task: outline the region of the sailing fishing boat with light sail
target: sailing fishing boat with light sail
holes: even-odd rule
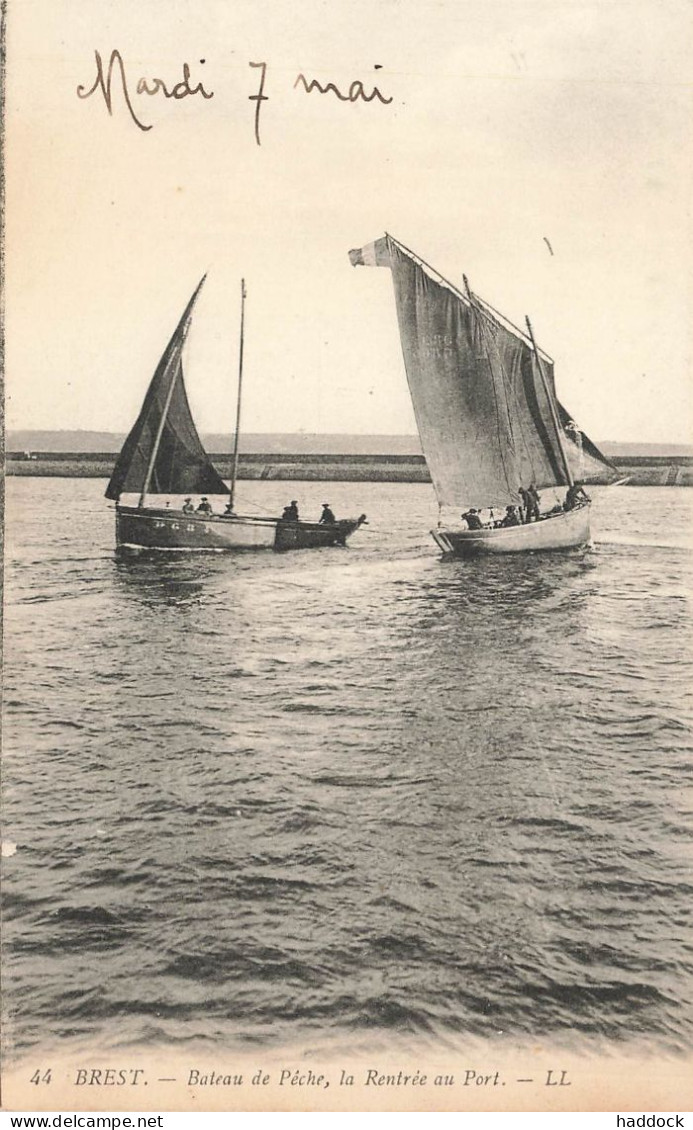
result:
[[[242,280],[238,391],[231,485],[227,487],[202,445],[192,417],[183,376],[183,351],[196,301],[205,280],[204,276],[193,294],[156,369],[138,417],[121,450],[105,494],[116,503],[116,543],[119,549],[165,551],[225,551],[255,549],[283,550],[345,545],[348,536],[364,522],[366,517],[326,522],[307,522],[285,517],[240,515],[233,510],[238,475],[246,288]],[[187,496],[201,495],[206,508],[196,510]],[[215,513],[207,498],[219,498],[224,512]],[[127,493],[139,497],[129,503],[122,500]]]
[[[578,428],[556,397],[552,359],[537,347],[529,319],[525,334],[470,290],[465,276],[463,292],[389,234],[373,243],[349,252],[351,265],[382,266],[391,269],[405,368],[422,445],[439,504],[442,522],[431,534],[443,552],[460,556],[563,549],[583,546],[590,542],[590,501],[581,489],[582,482],[618,480],[618,470]],[[517,517],[523,489],[569,488],[565,505],[555,501],[550,512],[522,523]],[[443,509],[467,507],[470,514],[489,514],[469,521],[468,528],[442,521]]]

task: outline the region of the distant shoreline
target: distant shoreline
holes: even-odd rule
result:
[[[415,434],[396,434],[314,433],[310,432],[262,433],[246,432],[240,437],[240,453],[242,457],[283,455],[287,457],[304,456],[374,456],[379,459],[391,456],[419,457],[423,455],[419,436]],[[35,452],[43,453],[115,456],[122,449],[125,433],[87,430],[56,430],[8,429],[5,439],[5,451],[17,453]],[[608,458],[615,460],[648,457],[693,457],[693,444],[613,441],[600,439],[596,444]],[[203,433],[200,438],[206,451],[218,453],[216,458],[229,457],[233,447],[233,437],[226,433]]]
[[[242,454],[239,465],[239,480],[430,483],[430,477],[423,454],[351,454],[285,453],[276,452]],[[58,477],[65,478],[110,478],[116,456],[113,452],[83,452],[27,451],[7,453],[6,472],[8,476]],[[654,486],[693,486],[693,455],[630,455],[612,457],[614,464],[631,485]],[[231,474],[231,458],[227,453],[210,455],[222,478],[229,479]]]

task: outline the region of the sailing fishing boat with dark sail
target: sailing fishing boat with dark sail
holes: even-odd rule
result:
[[[583,482],[617,480],[618,470],[580,430],[556,398],[552,359],[537,347],[529,320],[525,334],[471,291],[465,276],[463,292],[389,234],[373,243],[348,253],[352,265],[383,266],[391,269],[405,368],[420,436],[442,516],[445,507],[466,508],[466,526],[441,524],[431,533],[442,552],[465,556],[481,553],[511,553],[579,547],[590,542],[590,501],[583,489]],[[554,498],[551,511],[541,514],[538,490],[553,487],[568,487],[565,503]]]
[[[239,515],[234,512],[234,498],[238,472],[246,288],[241,282],[241,319],[238,391],[231,485],[227,487],[204,449],[193,420],[184,383],[182,357],[194,306],[204,282],[204,276],[193,294],[155,372],[138,417],[121,450],[105,495],[116,503],[116,543],[120,549],[170,551],[222,551],[265,548],[278,550],[345,545],[348,536],[365,521],[365,514],[357,519],[306,522],[290,516],[266,517]],[[220,498],[223,512],[215,513],[208,498]],[[196,511],[191,501],[191,495],[202,495],[202,502]],[[127,493],[140,496],[130,504],[121,501]]]

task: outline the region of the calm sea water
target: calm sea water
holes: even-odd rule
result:
[[[596,493],[593,551],[469,563],[442,560],[427,532],[436,517],[430,487],[383,484],[242,483],[247,507],[276,512],[293,496],[316,517],[325,498],[340,516],[368,511],[370,520],[346,550],[122,561],[113,554],[113,515],[96,480],[9,479],[5,614],[5,1005],[8,1043],[19,1054],[38,1044],[109,1046],[213,1041],[257,1047],[391,1032],[434,1041],[457,1036],[646,1039],[671,1050],[691,1047],[691,878],[686,790],[691,784],[690,609],[693,490],[621,487]]]

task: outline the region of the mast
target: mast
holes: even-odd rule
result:
[[[573,486],[574,480],[568,459],[564,439],[563,431],[560,424],[554,398],[548,384],[534,336],[533,329],[529,317],[525,318],[529,336],[537,362],[540,375],[549,406],[551,415],[556,431],[566,477],[569,486]]]
[[[239,371],[237,397],[236,419],[234,441],[232,474],[228,507],[229,511],[233,511],[234,497],[238,471],[241,410],[242,383],[243,375],[244,329],[244,314],[246,291],[244,278],[241,282],[241,308],[240,331],[239,362]]]

